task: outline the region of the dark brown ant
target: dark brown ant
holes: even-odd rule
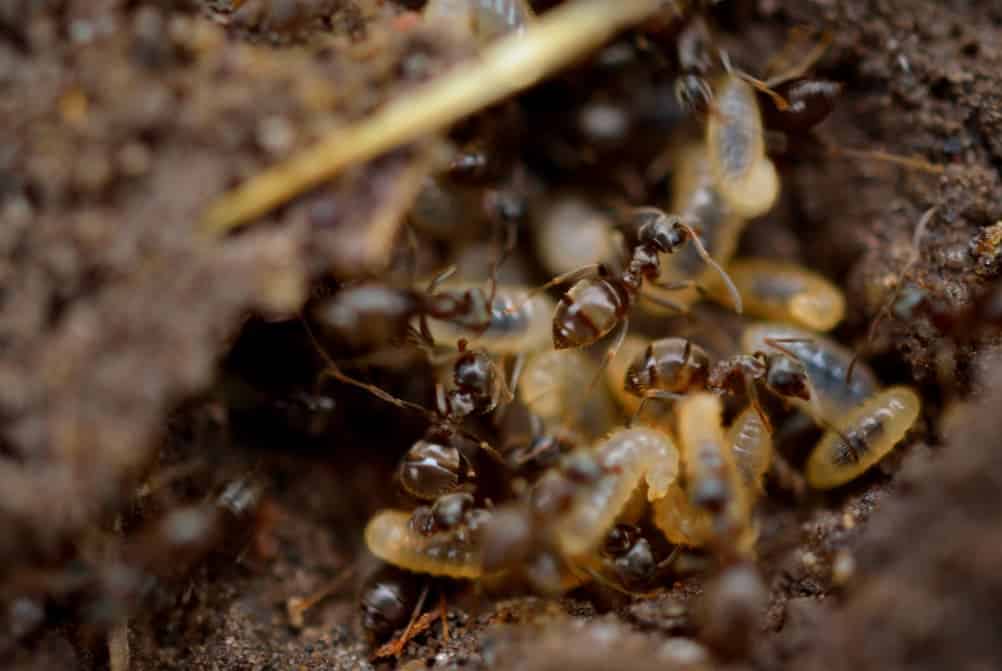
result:
[[[411,519],[412,528],[422,534],[428,535],[453,529],[464,523],[474,506],[474,497],[468,492],[455,492],[439,496],[431,506],[420,506],[413,511]]]
[[[351,346],[357,348],[367,347],[379,349],[411,339],[429,344],[433,341],[427,322],[428,317],[453,323],[460,327],[474,332],[487,330],[491,323],[491,306],[496,283],[491,279],[489,292],[475,286],[461,291],[449,290],[439,291],[437,287],[455,272],[455,268],[450,268],[433,278],[424,291],[389,286],[374,282],[366,282],[341,289],[335,296],[316,305],[311,312],[314,320]],[[416,317],[419,321],[420,331],[416,333],[411,324]]]
[[[658,561],[650,544],[637,526],[626,524],[617,524],[608,533],[600,550],[601,555],[612,578],[628,592],[648,589],[656,580],[664,564]]]
[[[606,354],[601,370],[617,352],[628,330],[630,308],[641,298],[652,301],[681,313],[686,311],[686,307],[671,300],[640,293],[644,282],[670,290],[690,287],[690,282],[666,284],[659,282],[660,266],[659,254],[673,253],[686,243],[691,242],[707,264],[713,267],[722,277],[732,294],[736,312],[741,312],[740,296],[724,270],[707,253],[693,227],[674,216],[655,208],[635,208],[631,214],[631,223],[636,233],[636,242],[633,246],[625,270],[615,274],[599,263],[597,277],[580,277],[596,268],[590,266],[559,276],[546,284],[540,290],[574,280],[578,280],[561,298],[553,317],[553,341],[556,349],[584,347],[594,343],[619,327],[618,337]]]
[[[549,431],[540,418],[530,412],[528,418],[530,429],[528,440],[518,441],[509,440],[504,453],[508,464],[513,473],[536,475],[556,464],[563,455],[567,454],[581,444],[581,438],[572,431],[562,427]]]
[[[677,38],[677,56],[679,72],[675,81],[675,95],[682,109],[703,113],[708,111],[712,103],[713,91],[707,79],[713,66],[712,45],[713,40],[704,17],[696,16],[686,24]]]
[[[783,342],[801,342],[793,339],[782,340],[766,339],[766,344],[777,351],[773,352],[757,351],[751,354],[740,354],[718,362],[710,372],[707,382],[707,388],[718,393],[739,393],[743,390],[768,431],[772,434],[772,424],[761,403],[760,392],[761,386],[782,398],[792,398],[811,401],[811,387],[804,365],[795,355],[784,347]]]
[[[476,476],[469,458],[460,447],[461,440],[465,439],[488,452],[498,461],[503,463],[503,459],[485,442],[462,429],[460,425],[467,417],[491,413],[499,404],[510,402],[512,395],[501,372],[485,350],[468,350],[464,339],[457,343],[459,354],[453,365],[452,388],[448,390],[440,383],[436,384],[436,402],[434,412],[418,404],[401,399],[374,385],[363,382],[343,373],[313,336],[305,319],[302,324],[328,367],[321,374],[364,390],[384,401],[400,408],[416,411],[428,418],[430,425],[421,439],[414,443],[402,459],[398,472],[398,481],[406,492],[418,499],[431,500],[455,490]]]

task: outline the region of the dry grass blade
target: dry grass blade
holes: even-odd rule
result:
[[[550,11],[522,34],[502,38],[485,50],[479,60],[465,65],[388,104],[370,117],[348,128],[335,130],[325,139],[279,165],[251,179],[213,204],[201,222],[202,230],[210,235],[220,235],[334,176],[346,167],[367,160],[396,147],[427,135],[530,86],[593,49],[624,27],[642,19],[660,7],[660,0],[579,0]]]

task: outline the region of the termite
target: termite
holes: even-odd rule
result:
[[[918,395],[911,388],[898,386],[889,388],[868,399],[834,422],[815,448],[808,459],[806,473],[808,484],[815,488],[828,489],[838,487],[856,478],[885,456],[907,433],[919,416],[921,405]]]

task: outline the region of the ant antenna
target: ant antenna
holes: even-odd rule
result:
[[[730,277],[719,263],[712,258],[706,249],[695,230],[691,225],[679,220],[674,223],[686,230],[696,250],[703,260],[716,271],[724,282],[732,298],[734,310],[738,314],[742,314],[743,310],[743,303],[739,292],[736,286]]]
[[[930,208],[922,215],[913,233],[911,255],[899,274],[900,278],[894,290],[884,303],[869,327],[864,345],[860,350],[855,353],[847,369],[845,381],[850,385],[852,375],[857,363],[864,351],[868,349],[876,335],[877,328],[889,312],[891,307],[898,299],[906,276],[910,273],[921,257],[920,244],[925,235],[929,223],[938,209],[938,205]]]
[[[434,421],[434,414],[420,405],[397,397],[374,385],[363,382],[345,374],[330,356],[316,338],[306,318],[300,315],[300,321],[315,349],[324,361],[326,368],[321,374],[322,377],[328,376],[333,377],[343,383],[351,385],[364,390],[384,401],[400,408],[415,411]]]
[[[517,227],[514,221],[505,221],[503,228],[503,238],[504,242],[499,251],[496,246],[493,252],[488,280],[489,288],[486,304],[487,317],[483,326],[472,329],[477,335],[481,335],[490,328],[492,321],[493,307],[497,289],[497,273],[500,266],[514,250],[517,243]]]
[[[820,40],[800,63],[793,66],[784,71],[770,77],[764,81],[764,85],[771,88],[803,76],[810,68],[818,62],[827,50],[833,41],[833,37],[829,31],[822,31]],[[784,106],[779,109],[786,109]]]

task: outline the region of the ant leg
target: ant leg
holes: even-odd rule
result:
[[[527,303],[537,295],[555,286],[579,280],[593,273],[599,272],[604,266],[599,263],[593,263],[581,267],[563,274],[556,276],[546,283],[528,291],[521,301],[506,308],[504,313],[511,314],[516,313]]]
[[[453,264],[443,270],[430,281],[426,289],[426,293],[431,294],[435,293],[439,285],[447,280],[457,272],[457,267]]]
[[[788,344],[809,344],[815,341],[810,338],[802,338],[792,337],[790,338],[765,338],[764,343],[768,346],[792,358],[799,360],[799,356],[785,345]]]
[[[815,419],[823,428],[834,433],[838,436],[840,441],[846,449],[848,454],[851,458],[852,463],[858,462],[860,458],[859,452],[849,437],[830,421],[825,418],[818,416]]]
[[[432,417],[432,413],[420,405],[397,397],[374,385],[363,382],[345,374],[333,360],[316,338],[306,319],[300,315],[300,320],[315,349],[324,361],[326,367],[321,373],[321,379],[325,377],[332,377],[341,382],[364,390],[384,401],[403,409],[413,410],[427,417]]]
[[[770,77],[763,82],[765,86],[772,88],[780,85],[788,81],[801,77],[813,66],[818,62],[827,50],[833,39],[831,34],[827,31],[823,31],[819,43],[814,47],[800,63],[789,68],[788,69]]]
[[[430,281],[426,288],[425,292],[428,296],[435,294],[440,284],[450,278],[456,273],[457,269],[456,265],[450,265],[434,277]],[[419,317],[419,327],[421,336],[424,341],[429,344],[433,344],[434,340],[430,331],[428,324],[428,316],[423,310]]]
[[[680,314],[686,314],[689,312],[689,308],[683,304],[677,302],[667,298],[643,292],[640,292],[639,298],[657,306],[672,310]]]
[[[855,353],[847,370],[845,381],[849,384],[857,362],[862,355],[863,351],[869,349],[876,334],[877,328],[889,312],[893,304],[897,301],[905,279],[921,257],[920,246],[929,223],[939,207],[934,205],[924,213],[920,219],[913,234],[910,258],[899,274],[900,278],[894,290],[881,307],[868,329],[864,347]]]
[[[685,395],[661,390],[648,390],[642,395],[640,403],[636,410],[627,422],[626,427],[630,428],[640,415],[647,402],[653,399],[668,401],[674,401],[683,398]]]
[[[790,105],[789,101],[771,87],[768,83],[758,79],[747,73],[735,70],[734,74],[757,90],[768,96],[772,99],[778,110],[783,111],[789,109]]]
[[[769,469],[769,476],[772,482],[776,484],[781,489],[790,493],[798,501],[803,500],[806,490],[806,484],[803,475],[790,464],[785,457],[778,452],[774,452],[772,458]]]
[[[620,323],[619,327],[619,331],[612,344],[605,353],[601,362],[596,371],[595,375],[588,388],[589,393],[594,390],[598,383],[603,377],[605,370],[618,353],[624,341],[629,329],[629,317],[624,317]]]
[[[746,379],[746,388],[749,401],[761,420],[765,429],[770,435],[774,433],[774,428],[761,402],[756,382]]]
[[[743,306],[740,293],[732,280],[721,265],[715,260],[712,257],[706,249],[694,228],[690,225],[680,220],[676,224],[688,232],[691,243],[694,245],[697,252],[707,265],[711,266],[719,275],[724,282],[732,298],[734,311],[738,314],[742,314],[743,310]]]
[[[410,252],[410,267],[409,271],[410,281],[410,287],[417,283],[418,266],[419,258],[418,240],[416,232],[410,222],[404,223],[404,230],[407,237],[408,248]]]
[[[893,164],[931,174],[942,174],[945,169],[943,165],[936,164],[914,156],[903,156],[880,150],[872,150],[841,147],[822,137],[817,136],[822,145],[830,155],[874,160]]]
[[[402,654],[404,647],[410,640],[414,626],[422,610],[429,591],[429,583],[425,583],[424,586],[407,625],[400,637],[376,651],[375,656],[380,657],[391,656],[398,657]]]

